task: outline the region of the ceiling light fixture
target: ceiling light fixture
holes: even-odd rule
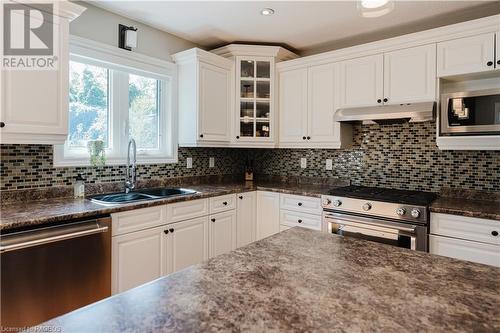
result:
[[[394,8],[394,0],[362,0],[357,2],[357,8],[360,13],[362,17],[373,18],[382,16],[387,14],[391,12]]]
[[[261,14],[265,16],[269,16],[274,14],[276,12],[273,9],[269,8],[264,8],[261,10]]]

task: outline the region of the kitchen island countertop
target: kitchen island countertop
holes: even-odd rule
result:
[[[54,327],[66,332],[198,332],[202,331],[345,332],[469,332],[473,331],[496,332],[500,331],[500,268],[466,262],[357,239],[343,237],[296,227],[189,268],[57,318],[41,325]]]

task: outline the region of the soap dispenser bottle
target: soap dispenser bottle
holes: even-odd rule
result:
[[[85,192],[85,180],[80,173],[78,175],[75,180],[74,187],[74,197],[77,198],[84,198]]]

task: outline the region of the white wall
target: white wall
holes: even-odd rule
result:
[[[81,1],[74,1],[78,4],[87,8],[84,13],[70,24],[70,34],[78,36],[114,46],[118,46],[118,25],[121,24],[138,28],[138,47],[132,51],[172,62],[170,55],[180,51],[188,49],[197,46],[193,43],[165,32],[124,17],[110,12]]]

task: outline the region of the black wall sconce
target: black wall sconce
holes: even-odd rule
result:
[[[118,46],[123,49],[131,51],[133,47],[134,48],[137,47],[137,29],[132,26],[129,27],[121,24],[119,24],[119,42]]]

